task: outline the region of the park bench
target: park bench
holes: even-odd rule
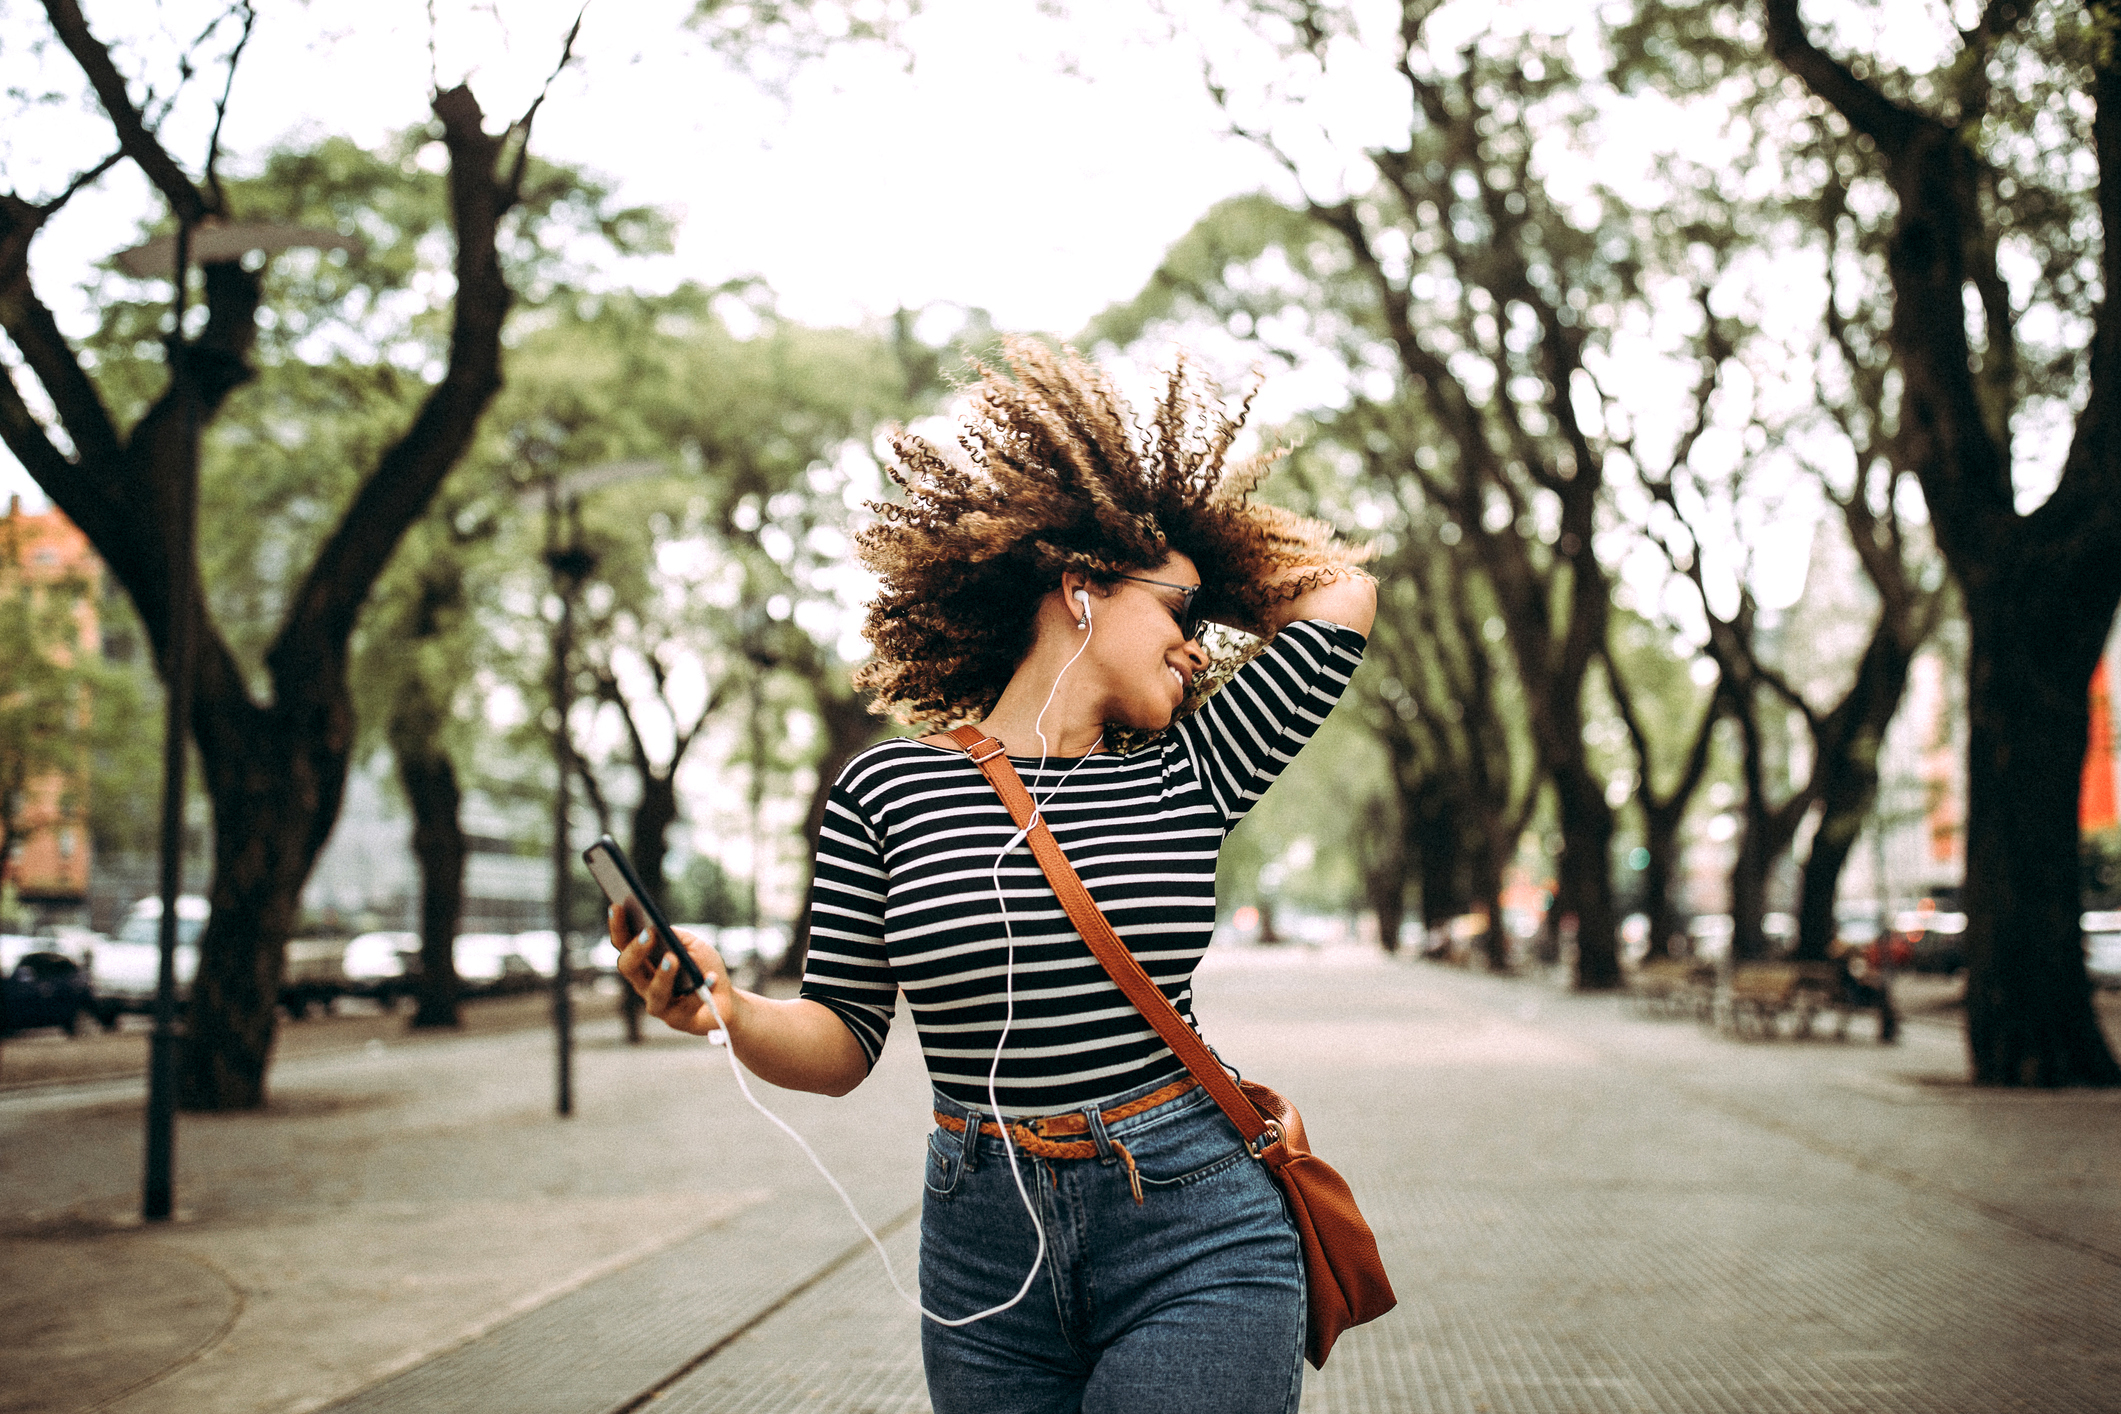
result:
[[[1855,1003],[1844,984],[1840,966],[1832,962],[1778,962],[1739,964],[1716,999],[1713,1012],[1716,1025],[1743,1039],[1774,1039],[1785,1031],[1798,1038],[1809,1037],[1819,1016],[1830,1011],[1837,1014],[1836,1039],[1846,1040],[1851,1016],[1866,1008]]]
[[[1636,966],[1630,981],[1630,994],[1638,1010],[1648,1016],[1688,1016],[1703,1020],[1709,1015],[1715,994],[1715,973],[1713,964],[1696,960],[1665,957],[1648,959]]]

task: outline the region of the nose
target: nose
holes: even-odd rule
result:
[[[1208,658],[1198,639],[1188,639],[1182,650],[1196,675],[1208,665]]]

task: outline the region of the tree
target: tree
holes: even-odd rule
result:
[[[1442,528],[1451,522],[1378,449],[1406,445],[1409,435],[1372,435],[1410,412],[1358,403],[1320,423],[1320,433],[1340,448],[1368,448],[1362,491],[1375,498],[1363,519],[1381,519],[1376,562],[1382,605],[1365,659],[1378,669],[1352,684],[1357,706],[1390,760],[1396,837],[1371,844],[1376,867],[1369,886],[1382,930],[1390,921],[1395,939],[1401,904],[1383,874],[1389,862],[1397,866],[1400,889],[1409,875],[1419,882],[1423,923],[1431,930],[1474,908],[1486,913],[1484,956],[1492,971],[1510,968],[1502,905],[1503,883],[1542,787],[1509,666],[1495,657],[1503,629],[1477,565],[1459,549],[1463,541]]]
[[[413,819],[412,847],[420,878],[419,928],[421,964],[412,1029],[455,1027],[458,1023],[459,982],[452,948],[461,916],[469,848],[461,817],[465,783],[457,763],[479,732],[479,716],[462,702],[471,681],[464,664],[476,658],[477,635],[472,603],[483,552],[490,552],[497,528],[490,497],[452,495],[445,491],[436,510],[410,533],[407,546],[378,587],[375,606],[363,621],[354,675],[365,734],[388,748]]]
[[[1618,613],[1602,655],[1609,692],[1634,755],[1632,797],[1643,819],[1643,887],[1634,907],[1649,921],[1647,957],[1670,957],[1672,939],[1684,930],[1672,887],[1681,857],[1681,827],[1709,769],[1721,705],[1718,693],[1697,705],[1684,690],[1684,678],[1676,674],[1670,635],[1631,612]],[[1679,745],[1677,773],[1660,769],[1660,759],[1675,741]],[[1656,710],[1677,698],[1686,715]],[[1659,786],[1660,777],[1670,779],[1670,786]]]
[[[718,718],[744,705],[751,786],[759,791],[787,754],[789,704],[804,708],[817,730],[807,751],[815,774],[805,839],[813,849],[827,791],[848,759],[880,733],[834,647],[854,606],[844,601],[852,464],[871,461],[866,445],[881,420],[926,410],[953,349],[921,343],[906,312],[883,328],[811,329],[776,315],[768,292],[739,281],[717,290],[686,286],[666,296],[611,295],[563,316],[524,342],[516,357],[517,377],[493,415],[494,455],[521,476],[564,475],[568,469],[621,459],[663,460],[672,471],[590,494],[581,507],[581,542],[597,565],[583,585],[576,662],[580,707],[573,723],[587,795],[602,821],[629,806],[630,854],[649,892],[664,895],[672,829],[680,819],[679,773]],[[717,309],[741,301],[758,330],[739,339]],[[537,701],[547,690],[524,679],[523,695]],[[966,332],[980,338],[987,327],[975,311]],[[513,597],[538,602],[525,577]]]
[[[512,298],[500,255],[503,222],[522,197],[536,102],[499,134],[491,134],[468,86],[436,93],[432,105],[449,165],[449,205],[455,248],[448,355],[403,431],[379,452],[295,587],[262,661],[262,701],[200,593],[186,631],[197,648],[191,725],[214,806],[213,916],[202,938],[180,1070],[180,1103],[198,1110],[262,1105],[282,960],[303,883],[340,804],[354,737],[346,651],[363,604],[401,539],[469,444],[479,417],[500,383],[501,329]],[[108,44],[94,36],[74,0],[46,0],[46,19],[94,92],[117,143],[116,153],[43,203],[12,192],[0,198],[0,324],[55,412],[53,425],[34,414],[14,374],[0,381],[0,436],[53,500],[87,534],[130,596],[165,671],[172,640],[171,570],[198,577],[173,529],[188,522],[203,433],[238,388],[251,379],[265,276],[232,255],[203,264],[204,323],[193,333],[182,316],[189,281],[178,285],[179,318],[165,341],[165,385],[128,429],[32,284],[28,256],[33,238],[78,187],[121,159],[135,164],[170,208],[181,252],[199,229],[244,213],[217,176],[218,128],[200,178],[189,175],[157,135],[154,112],[128,88]],[[243,48],[238,38],[225,59],[231,78]]]
[[[1983,6],[1968,28],[1936,35],[1943,58],[1926,71],[1818,39],[1795,0],[1764,0],[1761,9],[1667,4],[1641,6],[1641,26],[1660,34],[1663,57],[1651,82],[1738,108],[1769,137],[1792,184],[1846,184],[1858,200],[1815,203],[1820,235],[1880,251],[1876,264],[1852,263],[1853,288],[1840,317],[1890,365],[1882,425],[1898,465],[1920,482],[1933,537],[1955,581],[1967,615],[1969,743],[1965,889],[1969,1058],[1977,1082],[2005,1085],[2115,1084],[2121,1075],[2091,1008],[2078,927],[2076,798],[2088,728],[2089,679],[2121,598],[2121,458],[2115,438],[2117,321],[2108,298],[2121,257],[2111,236],[2121,205],[2111,174],[2121,158],[2121,90],[2104,10],[2005,0]]]
[[[1596,545],[1608,446],[1579,413],[1578,397],[1596,386],[1593,364],[1638,293],[1641,253],[1654,217],[1604,193],[1567,203],[1550,194],[1536,156],[1540,134],[1581,120],[1583,84],[1567,46],[1551,36],[1486,34],[1446,53],[1426,33],[1435,6],[1411,0],[1399,6],[1386,34],[1367,33],[1350,8],[1298,0],[1247,0],[1232,7],[1274,47],[1278,73],[1301,72],[1329,86],[1338,63],[1385,49],[1410,113],[1405,134],[1352,151],[1333,146],[1331,166],[1359,174],[1322,193],[1275,125],[1291,116],[1273,101],[1256,117],[1229,85],[1211,75],[1211,92],[1231,115],[1232,130],[1258,141],[1281,160],[1310,229],[1300,240],[1274,239],[1290,272],[1331,274],[1332,318],[1356,323],[1342,359],[1352,381],[1389,374],[1421,412],[1426,441],[1400,448],[1400,472],[1448,516],[1491,591],[1519,677],[1540,774],[1552,789],[1559,832],[1558,909],[1576,919],[1578,987],[1597,990],[1620,984],[1610,852],[1616,822],[1584,740],[1586,680],[1606,638],[1609,585]],[[1249,308],[1237,333],[1317,324],[1309,306],[1291,300],[1283,320],[1263,326]],[[1170,270],[1165,298],[1187,301],[1224,283]]]
[[[2095,6],[2080,12],[2005,0],[1986,6],[1941,73],[1910,76],[1870,56],[1844,60],[1816,43],[1794,0],[1765,0],[1766,48],[1872,150],[1871,160],[1895,199],[1887,252],[1902,454],[1921,483],[1938,543],[1960,589],[1969,625],[1969,756],[1965,886],[1968,1040],[1975,1080],[1992,1085],[2121,1084],[2121,1072],[2092,1012],[2079,925],[2077,798],[2089,729],[2089,683],[2121,597],[2121,328],[2111,297],[2121,277],[2121,72],[2105,11]],[[2075,425],[2054,491],[2024,512],[2014,476],[2013,419],[2037,392],[2020,337],[2029,307],[2056,305],[2090,323]],[[2031,247],[2036,284],[2030,300],[2015,296],[2006,278],[2008,241]],[[2094,187],[2075,174],[2073,156],[2088,150],[2099,174]],[[2032,70],[2031,81],[1995,85],[2000,63]],[[2040,219],[2059,208],[2078,211],[2076,226]]]

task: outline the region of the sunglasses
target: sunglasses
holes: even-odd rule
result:
[[[1205,622],[1204,614],[1194,608],[1202,588],[1200,584],[1184,585],[1133,576],[1119,576],[1120,579],[1179,591],[1184,596],[1180,607],[1170,611],[1180,628],[1184,639],[1188,641],[1197,640]]]

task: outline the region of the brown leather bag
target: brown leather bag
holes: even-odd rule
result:
[[[1307,1149],[1302,1122],[1294,1106],[1271,1089],[1251,1081],[1235,1082],[1150,978],[1110,926],[1042,819],[1027,834],[1033,854],[1079,933],[1108,974],[1236,1126],[1252,1157],[1264,1164],[1283,1190],[1301,1239],[1308,1284],[1307,1358],[1320,1369],[1341,1331],[1383,1316],[1397,1305],[1374,1238],[1342,1176]],[[948,734],[991,782],[1019,829],[1032,820],[1034,804],[999,742],[974,727],[961,727]]]

